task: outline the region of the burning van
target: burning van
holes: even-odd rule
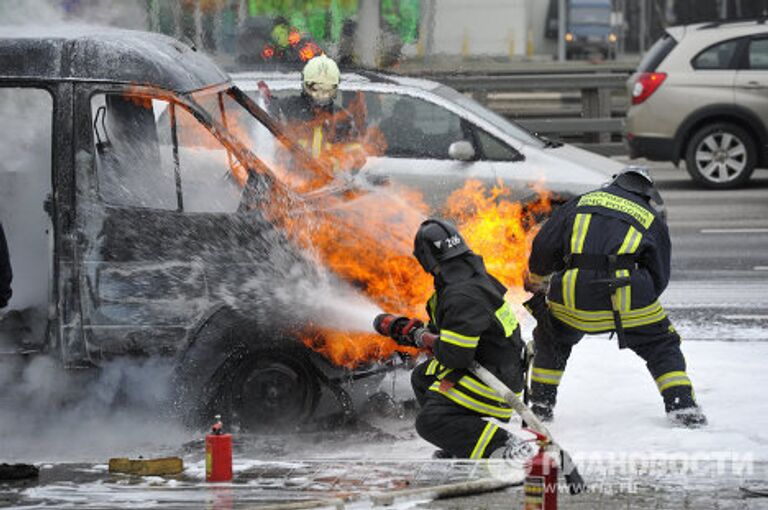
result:
[[[243,425],[304,421],[325,400],[345,404],[375,387],[396,346],[379,337],[363,356],[324,353],[346,318],[333,316],[333,310],[358,307],[377,309],[350,285],[339,287],[337,278],[303,250],[302,241],[311,241],[304,226],[319,193],[301,195],[275,175],[274,166],[291,167],[295,176],[328,174],[280,131],[264,110],[232,85],[228,77],[205,56],[171,38],[156,34],[100,28],[25,29],[0,30],[0,219],[7,235],[14,274],[14,296],[0,317],[20,351],[52,353],[70,368],[96,367],[115,357],[169,356],[178,360],[178,407],[188,417],[208,417],[220,412]],[[345,190],[326,190],[322,193],[344,195]],[[344,300],[345,306],[332,308],[333,300]],[[355,392],[344,384],[355,379]]]

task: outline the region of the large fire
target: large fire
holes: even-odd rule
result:
[[[288,127],[289,132],[320,164],[299,174],[289,160],[272,162],[272,170],[279,181],[302,199],[288,206],[275,200],[270,209],[273,220],[284,228],[291,239],[339,277],[359,290],[383,311],[426,319],[425,303],[433,289],[432,276],[425,274],[412,254],[414,236],[421,222],[431,215],[447,218],[455,223],[474,252],[482,256],[489,271],[516,294],[522,294],[522,281],[532,240],[538,228],[536,220],[550,210],[550,196],[544,189],[536,190],[538,199],[524,205],[512,199],[511,191],[500,182],[491,186],[472,179],[451,194],[441,210],[431,212],[419,191],[392,185],[370,189],[333,191],[341,176],[355,174],[365,163],[366,157],[384,154],[387,142],[376,128],[364,129],[366,113],[364,100],[359,95],[346,111],[321,116],[311,122],[302,121]],[[323,354],[336,365],[352,368],[363,364],[386,359],[396,352],[416,354],[416,349],[400,346],[392,340],[373,333],[346,331],[311,324],[297,333],[307,346]],[[248,139],[247,130],[236,116],[221,119],[228,130]],[[335,127],[347,123],[356,133],[354,137],[339,137]],[[231,166],[241,185],[247,180],[243,166]],[[325,131],[321,142],[317,140],[317,129]]]
[[[306,249],[312,250],[317,258],[335,273],[358,288],[385,311],[426,319],[424,305],[433,289],[432,278],[424,272],[412,255],[413,237],[421,221],[427,217],[429,211],[417,191],[393,188],[384,192],[375,192],[347,200],[328,197],[325,209],[314,211],[286,221],[284,225],[293,238]],[[551,203],[547,194],[543,193],[538,201],[523,206],[509,199],[510,191],[501,184],[488,188],[478,181],[469,180],[449,197],[442,215],[455,221],[470,247],[484,257],[488,270],[513,291],[521,288],[531,243],[537,229],[535,215],[548,211]],[[322,353],[335,364],[352,368],[361,364],[386,358],[395,351],[413,353],[413,349],[407,349],[382,336],[317,328],[303,331],[301,335],[306,345]]]
[[[463,187],[454,191],[441,211],[430,211],[419,191],[395,185],[363,191],[340,193],[321,193],[332,182],[328,176],[353,173],[363,165],[367,156],[381,155],[386,148],[386,142],[377,129],[362,129],[366,115],[364,102],[359,95],[347,110],[329,116],[323,115],[311,122],[294,123],[287,128],[321,164],[322,171],[298,179],[284,166],[276,172],[282,181],[307,198],[307,206],[300,211],[273,211],[275,217],[292,239],[338,276],[358,289],[384,311],[426,319],[425,303],[433,289],[432,276],[425,274],[412,254],[413,238],[420,223],[432,214],[455,221],[472,250],[484,257],[488,270],[516,294],[520,291],[532,240],[537,230],[536,217],[550,211],[550,196],[545,190],[537,190],[538,200],[524,205],[511,199],[511,191],[501,183],[489,186],[475,180],[468,180]],[[367,363],[388,358],[395,352],[416,353],[416,349],[399,346],[392,340],[375,334],[336,330],[319,325],[311,325],[298,333],[307,346],[323,354],[336,365],[352,368]],[[357,132],[354,138],[339,139],[336,126],[345,123]],[[317,142],[316,129],[324,129],[323,142]]]

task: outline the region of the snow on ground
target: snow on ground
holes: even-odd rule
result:
[[[765,361],[768,357],[768,343],[730,342],[683,342],[683,350],[698,399],[709,419],[709,426],[698,430],[681,429],[670,426],[666,420],[658,391],[642,360],[629,350],[619,351],[614,341],[607,341],[603,338],[584,339],[575,349],[563,379],[556,419],[551,429],[562,443],[575,451],[621,451],[692,454],[699,452],[723,452],[752,453],[756,459],[768,459],[768,401],[762,391],[768,386],[768,372],[765,368]]]
[[[576,456],[604,455],[618,460],[626,456],[645,458],[720,457],[727,455],[736,459],[768,460],[768,401],[763,393],[768,384],[768,371],[765,366],[768,355],[768,342],[683,342],[683,349],[698,400],[708,417],[710,426],[696,430],[673,427],[666,419],[661,398],[644,362],[631,351],[618,349],[616,340],[603,336],[586,337],[574,349],[562,382],[555,420],[550,427],[557,440]],[[399,421],[382,419],[374,424],[401,439],[355,446],[354,439],[344,448],[335,447],[324,454],[330,458],[427,458],[435,448],[409,432],[412,425]],[[512,423],[510,428],[519,430],[518,423]],[[318,454],[323,445],[316,445]]]

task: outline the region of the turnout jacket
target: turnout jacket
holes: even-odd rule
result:
[[[427,375],[436,377],[429,389],[443,395],[458,404],[485,415],[507,420],[513,412],[499,394],[470,374],[467,370],[475,359],[492,372],[515,392],[522,392],[522,369],[524,345],[517,320],[510,306],[504,298],[507,289],[497,280],[486,272],[481,257],[471,254],[441,263],[441,272],[435,279],[435,292],[426,304],[430,320],[430,328],[439,333],[439,338],[433,346],[434,358],[427,367]]]
[[[618,276],[629,278],[630,284],[616,290],[616,299],[623,328],[627,329],[654,324],[666,320],[666,314],[657,299],[669,283],[671,248],[667,225],[644,198],[613,184],[572,199],[555,211],[534,239],[529,265],[530,272],[541,277],[552,274],[548,294],[548,304],[551,314],[563,323],[586,333],[596,333],[614,330],[615,326],[610,294],[605,286],[594,280]],[[613,255],[622,256],[624,268],[609,272],[607,268],[578,267],[579,253],[588,257]]]
[[[12,279],[12,273],[7,245],[2,223],[0,223],[0,309],[6,306],[12,295],[11,285]]]
[[[310,98],[303,92],[299,95],[289,97],[280,102],[280,108],[286,128],[292,133],[301,146],[308,150],[314,157],[318,157],[334,143],[354,144],[359,136],[350,112],[338,106],[334,103],[322,108],[316,107]]]

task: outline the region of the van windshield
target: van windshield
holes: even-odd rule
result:
[[[308,155],[299,153],[300,149],[290,146],[288,139],[270,119],[274,106],[269,99],[259,94],[251,98],[235,87],[215,90],[206,89],[192,94],[192,100],[208,113],[214,121],[222,126],[239,141],[279,179],[281,183],[298,192],[306,191],[310,183],[317,183],[319,173],[326,181],[331,179],[332,175],[320,165],[308,165]],[[257,113],[263,113],[263,119],[257,117]]]

